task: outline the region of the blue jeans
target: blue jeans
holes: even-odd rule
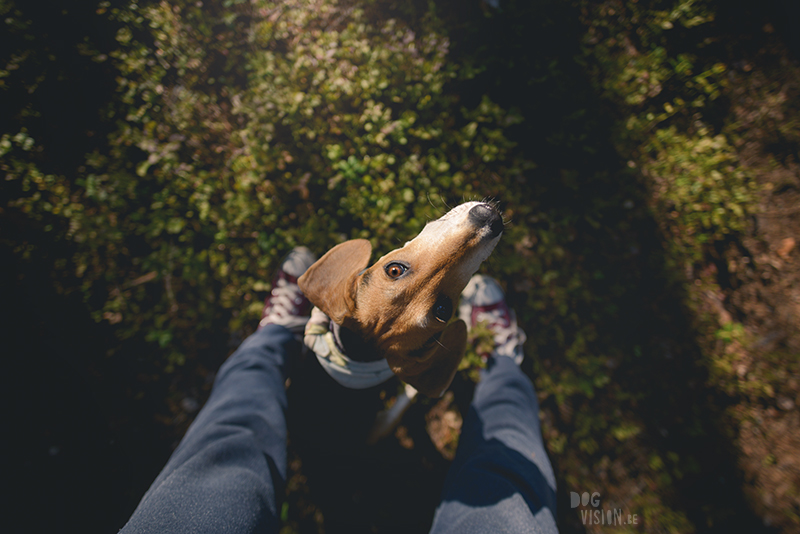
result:
[[[219,370],[211,396],[121,532],[126,534],[147,532],[170,533],[278,533],[279,523],[278,497],[287,478],[285,360],[301,348],[291,333],[281,326],[267,325],[247,339]],[[555,532],[555,480],[544,449],[538,421],[538,403],[529,380],[509,358],[501,357],[490,367],[476,389],[474,401],[465,421],[457,453],[446,481],[442,501],[436,513],[431,531],[437,533]]]

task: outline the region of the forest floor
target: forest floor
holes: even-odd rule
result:
[[[721,295],[706,294],[704,306],[724,325],[739,320],[745,329],[744,342],[727,345],[735,371],[744,382],[753,374],[774,373],[780,386],[772,394],[773,402],[741,402],[728,408],[728,416],[734,420],[738,433],[735,440],[749,500],[767,525],[781,525],[785,532],[800,532],[800,414],[800,376],[797,371],[800,352],[800,209],[800,162],[796,160],[798,125],[797,103],[800,96],[800,69],[783,51],[766,48],[743,67],[748,72],[757,64],[759,72],[745,73],[733,81],[732,107],[740,140],[736,143],[742,162],[757,177],[759,188],[758,209],[751,222],[749,231],[741,244],[724,251],[718,264]],[[793,517],[776,514],[775,510],[794,510]]]
[[[716,248],[704,264],[682,274],[682,295],[667,295],[669,285],[647,294],[653,309],[671,297],[661,309],[646,310],[633,298],[632,314],[649,315],[645,330],[631,335],[646,337],[665,354],[651,354],[650,366],[625,366],[614,376],[656,379],[629,391],[643,399],[630,420],[645,420],[640,438],[623,443],[594,465],[566,465],[593,454],[551,455],[559,477],[559,524],[563,533],[598,531],[581,523],[577,511],[569,508],[570,474],[606,483],[604,497],[624,499],[641,492],[650,451],[692,450],[693,444],[652,445],[668,434],[655,419],[674,408],[686,407],[686,413],[675,413],[670,433],[682,426],[682,416],[709,406],[720,410],[690,419],[710,424],[698,458],[719,460],[721,469],[699,467],[697,478],[662,485],[651,479],[649,491],[680,511],[690,510],[697,531],[711,532],[745,517],[768,532],[800,533],[800,265],[800,67],[789,52],[769,39],[731,64],[726,91],[728,131],[741,163],[758,182],[756,205],[743,236]],[[215,372],[226,356],[223,350],[204,353],[177,372],[165,373],[153,355],[152,344],[130,339],[119,356],[108,357],[107,349],[120,343],[109,328],[95,324],[81,295],[62,296],[49,287],[54,250],[39,263],[20,259],[3,243],[0,265],[9,272],[0,281],[0,295],[6,304],[0,318],[8,354],[6,405],[12,407],[11,426],[18,438],[11,441],[11,479],[18,482],[14,496],[4,504],[13,512],[51,502],[50,514],[25,513],[23,531],[46,531],[62,525],[81,525],[84,532],[106,532],[122,526],[208,396]],[[363,397],[327,398],[323,381],[303,382],[293,375],[288,391],[303,417],[313,418],[316,435],[304,435],[295,424],[290,431],[289,466],[283,533],[427,532],[475,385],[466,373],[457,375],[451,392],[439,401],[416,401],[394,433],[370,448],[355,438],[368,432],[371,415],[389,401],[399,385],[395,380]],[[597,401],[597,412],[622,405],[600,403],[600,393],[578,406],[556,402],[554,394],[542,400],[543,428],[547,441],[557,426],[575,427],[575,413]],[[640,239],[630,272],[640,274],[650,266],[643,251],[664,250],[663,235],[647,229],[629,232]],[[598,240],[593,246],[608,275],[625,257]],[[231,352],[249,332],[214,332],[214,346]],[[535,379],[533,361],[543,370],[563,356],[529,352],[524,368]],[[741,498],[719,506],[707,492],[727,484]],[[515,304],[539,280],[521,280],[508,283]],[[341,441],[340,415],[359,422],[351,441]],[[733,477],[679,495],[711,472]],[[644,282],[626,279],[627,298],[660,277],[658,272]],[[715,525],[702,523],[715,514],[737,513]],[[538,320],[530,309],[524,328],[534,334]],[[685,296],[690,313],[668,311]],[[579,429],[600,441],[607,428]],[[649,220],[654,229],[670,215],[656,212]],[[595,267],[591,256],[564,267]],[[672,387],[678,400],[655,398]],[[659,313],[664,313],[672,323],[660,331]],[[671,370],[663,387],[658,382],[661,370]],[[691,437],[691,429],[684,429],[673,441]],[[694,330],[694,323],[704,321],[713,326]],[[4,231],[18,223],[7,216]],[[763,34],[771,35],[775,28],[765,24]],[[629,456],[613,455],[628,446]],[[577,451],[577,439],[566,446]]]

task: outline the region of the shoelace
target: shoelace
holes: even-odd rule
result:
[[[498,354],[506,356],[514,357],[518,346],[521,346],[525,339],[525,334],[509,317],[505,315],[503,308],[497,308],[487,311],[479,311],[476,315],[476,322],[486,321],[493,334],[493,338],[495,342],[495,350]]]
[[[275,315],[278,317],[284,317],[296,315],[297,311],[297,303],[299,291],[299,287],[295,284],[291,284],[281,277],[277,282],[275,288],[271,291],[270,308],[268,315]]]

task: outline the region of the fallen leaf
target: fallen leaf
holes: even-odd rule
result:
[[[790,237],[782,240],[777,252],[780,257],[787,260],[789,255],[794,248],[796,244],[795,238]]]

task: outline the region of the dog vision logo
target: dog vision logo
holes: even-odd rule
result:
[[[575,492],[570,492],[570,504],[573,509],[581,507],[579,511],[583,525],[607,525],[611,526],[632,525],[639,525],[639,519],[637,514],[624,514],[623,509],[607,509],[601,507],[600,494],[597,492],[590,493],[586,492],[579,494]]]

